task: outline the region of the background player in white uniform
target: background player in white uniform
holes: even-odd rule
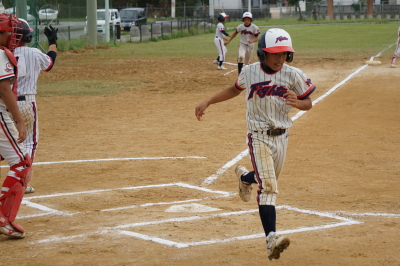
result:
[[[390,67],[392,68],[396,68],[395,64],[396,60],[396,59],[400,54],[400,26],[398,29],[398,36],[397,45],[394,53],[392,59]]]
[[[225,14],[226,13],[220,13],[217,18],[219,22],[217,25],[216,30],[216,35],[214,39],[214,42],[217,49],[219,55],[218,56],[216,60],[214,60],[214,64],[218,64],[218,70],[226,70],[226,68],[222,65],[226,55],[227,51],[227,49],[224,44],[227,39],[223,36],[228,36],[229,38],[229,35],[225,30],[224,24],[226,20],[227,19],[225,18],[230,16]]]
[[[16,27],[20,22],[16,17],[2,13],[0,16],[0,97],[0,153],[4,159],[8,162],[10,168],[1,188],[0,199],[0,233],[16,238],[22,238],[26,235],[23,227],[14,222],[24,195],[25,188],[28,183],[32,173],[31,161],[22,143],[25,139],[26,135],[26,130],[23,118],[18,108],[16,99],[15,82],[17,71],[17,60],[12,53],[20,41],[21,35],[16,34]]]
[[[294,52],[290,35],[282,29],[269,29],[260,36],[257,53],[259,61],[243,68],[234,85],[227,88],[197,105],[195,109],[195,115],[199,121],[208,106],[238,96],[242,91],[246,92],[245,98],[247,105],[247,144],[249,148],[249,153],[254,170],[250,173],[244,166],[238,166],[235,171],[239,180],[239,194],[243,201],[249,201],[251,196],[252,183],[258,183],[257,201],[259,206],[260,217],[267,239],[267,253],[270,260],[279,258],[281,252],[289,246],[290,240],[285,236],[276,234],[276,214],[275,207],[278,190],[278,178],[280,174],[285,160],[288,140],[288,131],[293,123],[288,114],[292,106],[302,110],[308,110],[312,108],[312,102],[309,96],[316,88],[300,69],[283,63],[292,61]]]
[[[245,12],[242,17],[243,24],[241,24],[237,27],[235,32],[233,33],[228,42],[225,43],[225,45],[228,45],[232,39],[236,37],[239,32],[241,35],[240,37],[238,63],[238,74],[240,74],[242,67],[243,69],[243,64],[249,65],[251,59],[254,47],[254,43],[258,42],[258,36],[260,33],[258,26],[252,23],[253,19],[252,18],[252,14],[249,12]]]
[[[57,39],[57,29],[54,29],[51,25],[44,30],[45,34],[48,38],[49,44],[49,50],[47,54],[42,53],[39,49],[26,46],[32,41],[32,30],[27,21],[20,19],[22,23],[21,28],[17,32],[23,36],[19,45],[16,49],[14,54],[18,59],[18,106],[23,116],[27,131],[27,137],[24,142],[25,149],[30,156],[32,161],[34,160],[39,137],[37,105],[36,103],[35,96],[37,93],[37,80],[41,70],[50,71],[55,63],[57,47],[56,41]],[[30,193],[34,192],[34,188],[28,184],[25,190],[25,193]]]

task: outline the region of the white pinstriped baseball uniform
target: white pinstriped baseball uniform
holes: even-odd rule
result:
[[[0,97],[0,153],[3,158],[7,161],[10,166],[17,164],[25,160],[25,156],[26,152],[24,147],[22,143],[18,143],[17,139],[19,134],[14,121],[3,100]],[[14,67],[9,60],[4,50],[0,49],[0,80],[10,79],[15,77],[14,71]],[[21,179],[16,176],[14,171],[9,171],[7,175],[15,178],[19,180]]]
[[[243,63],[247,65],[248,65],[251,59],[252,54],[254,47],[255,43],[249,43],[249,40],[253,40],[260,34],[259,27],[252,23],[248,26],[244,25],[245,24],[241,24],[236,28],[236,32],[241,34],[240,35],[239,52],[238,63]]]
[[[398,56],[400,55],[400,26],[398,29],[398,38],[396,48],[394,53],[392,57],[391,65],[394,65]]]
[[[277,182],[285,160],[288,140],[288,129],[292,126],[293,122],[288,114],[292,106],[285,104],[285,100],[283,96],[289,89],[296,93],[298,99],[306,99],[316,88],[303,72],[300,69],[284,64],[280,70],[271,74],[267,73],[261,66],[260,62],[256,62],[243,68],[237,79],[235,85],[238,90],[246,90],[247,115],[246,113],[248,132],[246,141],[249,148],[249,153],[254,170],[255,178],[258,184],[258,191],[257,200],[259,205],[275,205],[278,188]],[[269,136],[264,133],[268,130],[277,128],[286,129],[286,133],[276,136]]]
[[[224,36],[223,32],[225,32],[225,28],[223,23],[219,22],[217,25],[216,30],[216,35],[214,39],[214,42],[219,54],[219,61],[225,61],[225,57],[227,52],[227,49],[225,45],[224,44]]]
[[[31,156],[32,162],[34,159],[39,137],[37,107],[35,97],[37,93],[37,80],[41,70],[48,71],[53,67],[53,61],[49,56],[43,53],[38,49],[25,46],[20,46],[16,48],[14,55],[18,58],[18,94],[19,98],[17,102],[21,113],[24,119],[27,131],[27,137],[24,143],[27,153]]]

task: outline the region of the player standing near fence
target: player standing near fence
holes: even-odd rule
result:
[[[400,54],[400,26],[398,29],[398,34],[397,45],[394,53],[392,59],[390,67],[392,68],[396,68],[395,64],[396,60],[396,59]]]
[[[284,63],[292,61],[294,52],[290,35],[284,30],[274,28],[264,32],[259,38],[257,54],[260,61],[244,67],[236,80],[235,84],[198,104],[195,109],[195,115],[199,121],[209,105],[228,100],[237,96],[244,90],[246,94],[245,98],[247,105],[247,136],[246,140],[249,150],[250,157],[254,171],[249,172],[244,166],[238,166],[235,171],[239,182],[239,194],[242,200],[249,201],[251,197],[252,183],[258,184],[257,200],[261,222],[265,232],[267,245],[267,254],[269,259],[279,259],[281,252],[289,246],[290,242],[288,237],[276,234],[276,212],[275,207],[278,190],[278,179],[284,164],[288,141],[288,132],[293,123],[288,113],[292,107],[302,110],[308,110],[312,108],[312,102],[309,96],[315,89],[310,79],[299,69]]]
[[[21,23],[16,17],[2,13],[0,16],[0,97],[0,153],[10,167],[1,189],[0,198],[0,233],[4,234],[10,237],[21,238],[25,238],[25,231],[23,227],[14,222],[23,198],[25,189],[31,177],[32,173],[31,160],[22,143],[26,137],[26,130],[24,121],[22,115],[19,110],[16,99],[17,95],[16,91],[17,85],[16,79],[17,75],[17,60],[12,52],[18,45],[22,36],[17,33],[17,26]]]
[[[224,24],[226,22],[226,18],[230,16],[225,14],[226,13],[220,13],[217,18],[219,22],[217,25],[216,30],[216,35],[214,39],[214,42],[217,49],[219,55],[218,56],[216,60],[214,60],[214,64],[218,64],[218,70],[226,70],[226,68],[222,65],[226,55],[227,51],[227,49],[224,44],[227,40],[224,36],[230,37],[228,33],[227,33],[225,29]]]
[[[228,45],[232,39],[236,37],[239,32],[241,35],[240,37],[238,63],[238,73],[239,75],[244,64],[249,65],[251,60],[254,47],[254,43],[258,42],[258,36],[260,33],[258,26],[252,23],[253,19],[252,18],[252,14],[249,12],[245,12],[242,17],[243,24],[241,24],[237,27],[235,32],[231,36],[228,42],[225,43],[225,45]]]
[[[39,137],[37,106],[35,96],[37,93],[37,80],[41,70],[47,71],[51,70],[55,62],[57,54],[57,29],[55,29],[50,25],[43,30],[48,39],[49,45],[49,50],[47,54],[42,53],[39,49],[27,46],[32,40],[32,34],[33,30],[29,25],[27,21],[20,19],[21,23],[20,28],[17,32],[22,35],[21,42],[15,51],[15,55],[18,59],[18,100],[17,102],[19,109],[23,116],[27,131],[27,137],[24,142],[25,149],[33,161],[34,160]],[[32,193],[35,191],[33,187],[28,184],[25,190],[25,193]]]

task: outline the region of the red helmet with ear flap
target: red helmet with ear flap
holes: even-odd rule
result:
[[[4,13],[0,14],[0,32],[8,31],[12,32],[8,39],[8,41],[6,47],[7,48],[12,52],[13,52],[20,42],[22,37],[22,34],[17,33],[17,31],[20,27],[19,28],[18,24],[22,25],[20,20],[12,14],[7,14]]]
[[[260,37],[259,37],[257,53],[260,62],[263,62],[265,59],[264,52],[270,53],[274,53],[287,52],[286,62],[290,63],[293,59],[294,51],[292,46],[292,42],[289,33],[282,29],[276,28],[272,28],[262,33]]]

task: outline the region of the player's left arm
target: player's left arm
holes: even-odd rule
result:
[[[285,97],[285,101],[286,105],[290,105],[300,110],[306,111],[311,109],[312,107],[312,101],[310,97],[308,95],[307,97],[299,100],[295,92],[291,90],[287,90],[289,91],[283,95]]]

